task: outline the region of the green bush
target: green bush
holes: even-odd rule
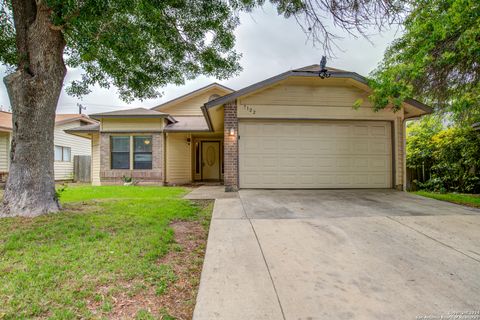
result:
[[[480,193],[480,134],[469,127],[443,127],[441,118],[431,116],[421,120],[409,126],[407,142],[407,168],[422,171],[414,182],[420,189],[441,192]]]

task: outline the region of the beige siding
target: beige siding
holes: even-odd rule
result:
[[[101,184],[100,175],[100,143],[99,134],[93,134],[91,142],[92,146],[92,156],[91,163],[92,167],[91,170],[92,178],[91,176],[92,184],[93,185],[99,185]]]
[[[224,127],[224,110],[223,106],[218,106],[211,108],[209,111],[210,117],[214,131],[217,133],[223,133]]]
[[[364,91],[348,84],[341,85],[324,85],[321,79],[313,78],[310,84],[303,83],[299,84],[295,82],[287,82],[267,89],[247,97],[240,99],[240,104],[244,104],[263,105],[267,104],[280,105],[293,105],[316,106],[339,106],[352,107],[354,102],[359,98],[364,98],[364,106],[369,106],[371,105],[367,98],[368,94]]]
[[[284,118],[307,119],[353,119],[366,120],[370,119],[383,120],[394,120],[400,113],[403,117],[403,111],[396,114],[387,109],[375,113],[368,98],[369,93],[354,86],[346,80],[313,78],[301,79],[293,78],[266,89],[242,98],[238,99],[238,118]],[[357,109],[352,108],[357,101],[362,101],[361,106]]]
[[[9,152],[10,138],[10,134],[5,132],[6,133],[2,132],[1,134],[0,132],[0,172],[8,172],[9,164]]]
[[[366,120],[370,119],[383,120],[394,120],[398,114],[403,114],[403,111],[396,114],[386,109],[375,113],[371,107],[371,103],[368,98],[369,93],[356,87],[345,81],[341,82],[337,80],[333,82],[316,78],[299,80],[299,79],[288,80],[282,83],[246,97],[243,97],[238,100],[238,118],[283,118],[306,119],[361,119]],[[362,101],[361,105],[357,110],[353,107],[357,101]]]
[[[101,124],[101,130],[105,132],[124,132],[133,131],[137,132],[150,131],[162,131],[164,124],[165,119],[161,118],[131,118],[127,119],[123,118],[114,118],[110,119],[102,119]]]
[[[75,155],[91,155],[91,145],[90,139],[83,138],[65,133],[64,130],[80,126],[80,121],[76,121],[69,123],[65,124],[55,127],[54,138],[54,145],[71,148],[71,161],[67,162],[55,161],[54,166],[55,180],[68,180],[73,178],[73,160]]]
[[[166,183],[186,183],[192,181],[192,166],[191,143],[193,142],[188,143],[186,138],[190,137],[190,134],[177,133],[179,134],[167,134],[166,145],[167,146],[166,153]]]
[[[173,116],[188,115],[203,115],[202,110],[201,112],[201,107],[204,103],[208,102],[210,97],[215,94],[221,96],[225,95],[225,91],[216,88],[212,88],[212,89],[206,92],[183,101],[161,108],[159,108],[156,110],[167,113]]]
[[[394,120],[396,115],[392,112],[387,110],[383,110],[375,113],[372,108],[366,107],[362,107],[357,110],[353,109],[352,105],[348,106],[319,106],[291,105],[264,105],[240,104],[238,107],[238,118],[253,119],[268,119],[272,118],[285,119],[346,119],[371,120],[369,119],[381,120]]]

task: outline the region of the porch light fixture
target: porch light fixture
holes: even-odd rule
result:
[[[149,145],[151,141],[147,139],[145,141],[144,139],[144,144],[147,145]]]
[[[329,78],[331,75],[326,68],[326,65],[327,61],[326,56],[322,56],[321,63],[320,61],[320,66],[319,77],[322,79]]]
[[[234,128],[230,128],[229,133],[230,136],[234,136],[235,133]]]

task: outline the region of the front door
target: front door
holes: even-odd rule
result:
[[[202,142],[202,180],[220,180],[220,141],[214,141],[212,142]]]

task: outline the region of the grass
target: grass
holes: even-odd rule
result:
[[[454,203],[468,206],[473,207],[480,208],[480,195],[470,194],[444,193],[446,194],[424,191],[415,191],[414,194],[439,200],[446,201]]]
[[[202,208],[197,204],[180,198],[186,193],[186,189],[169,187],[77,186],[68,188],[60,194],[64,208],[63,212],[30,219],[20,218],[9,218],[0,220],[0,303],[0,319],[30,319],[34,318],[49,319],[107,319],[115,304],[114,298],[120,290],[130,296],[136,296],[145,291],[152,289],[160,295],[177,280],[172,265],[158,263],[159,259],[174,250],[181,250],[174,243],[174,233],[169,223],[180,220],[197,221],[207,226],[212,205]],[[140,310],[136,319],[150,319],[146,311]]]

